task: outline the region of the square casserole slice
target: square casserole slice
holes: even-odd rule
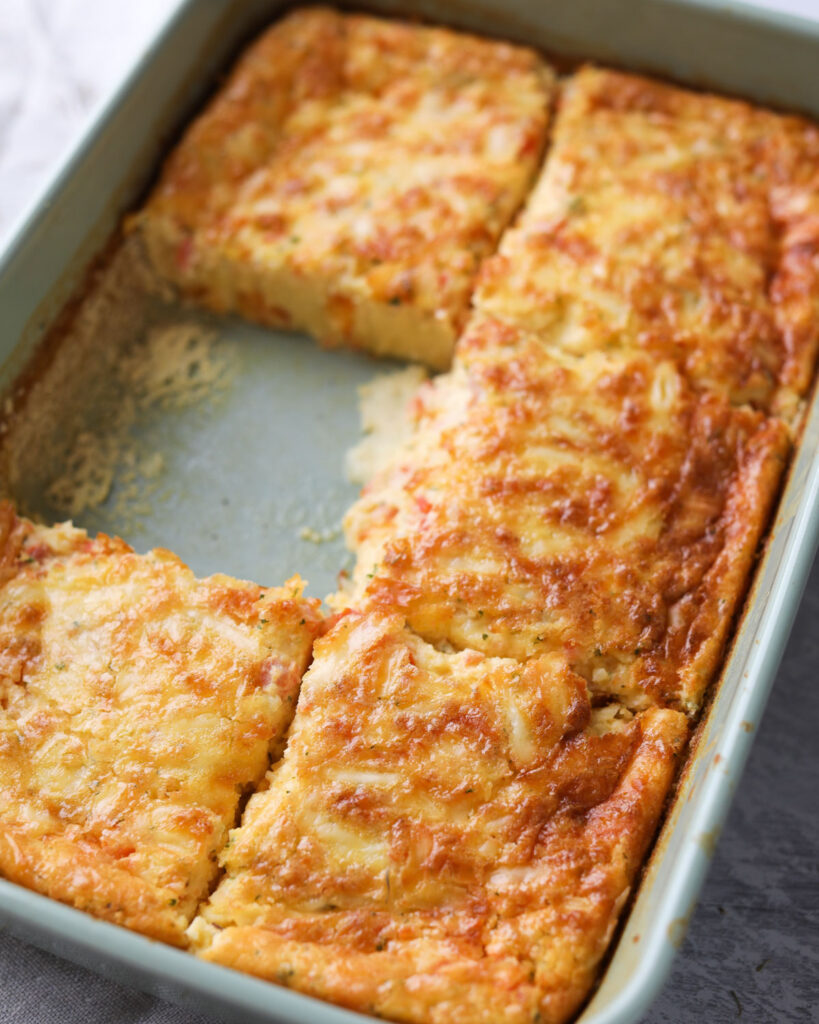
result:
[[[320,621],[315,602],[303,599],[299,579],[271,590],[220,575],[199,581],[171,552],[158,550],[141,557],[121,541],[101,535],[94,539],[68,524],[43,529],[2,508],[0,571],[0,875],[115,923],[175,944],[185,944],[185,930],[216,871],[216,857],[235,821],[241,794],[259,782],[292,717],[299,686]]]
[[[524,199],[544,146],[554,75],[532,50],[441,29],[308,8],[294,11],[266,32],[242,57],[228,81],[172,154],[143,213],[138,218],[154,265],[186,295],[218,311],[232,311],[274,326],[304,329],[326,343],[344,343],[445,368],[468,309],[475,273]]]
[[[427,642],[523,659],[554,651],[586,678],[596,695],[618,698],[634,710],[656,703],[695,712],[710,681],[745,586],[789,450],[788,430],[781,421],[691,388],[671,360],[658,360],[640,352],[591,352],[579,356],[548,348],[537,335],[477,314],[458,344],[455,368],[429,385],[416,397],[416,433],[371,481],[345,519],[347,539],[357,558],[352,583],[338,604],[398,612]]]
[[[695,388],[712,391],[736,404],[749,403],[791,419],[810,383],[819,339],[819,127],[799,118],[778,115],[746,103],[681,89],[634,75],[588,67],[568,79],[554,123],[554,137],[544,169],[516,226],[505,234],[498,254],[485,263],[476,293],[476,307],[536,332],[554,349],[575,354],[602,350],[641,351],[660,359],[673,359]]]
[[[400,616],[348,614],[317,644],[315,660],[304,681],[285,757],[271,773],[269,790],[253,796],[222,858],[227,874],[189,931],[200,956],[366,1013],[419,1024],[563,1022],[585,998],[660,815],[687,730],[685,717],[676,711],[653,709],[635,716],[615,705],[592,711],[585,682],[552,655],[526,662],[438,651],[406,631]]]

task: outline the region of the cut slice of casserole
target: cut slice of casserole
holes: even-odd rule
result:
[[[139,221],[155,267],[190,297],[219,311],[233,310],[266,324],[304,329],[327,343],[345,342],[383,354],[403,356],[444,368],[466,316],[479,260],[494,251],[500,235],[524,199],[544,146],[554,75],[532,50],[450,31],[339,13],[322,7],[293,11],[269,30],[245,53],[229,80],[173,153]]]
[[[458,344],[455,369],[419,393],[415,435],[370,483],[346,517],[347,541],[358,556],[353,580],[339,604],[400,612],[412,629],[429,642],[522,659],[556,651],[586,677],[595,693],[617,697],[634,710],[656,702],[695,711],[712,676],[745,585],[789,449],[787,428],[779,421],[691,389],[672,363],[638,353],[596,352],[575,356],[548,349],[538,336],[478,315]]]
[[[674,359],[694,387],[791,417],[811,381],[819,336],[819,127],[797,118],[781,116],[741,102],[680,89],[637,76],[587,67],[571,77],[564,88],[547,161],[518,224],[504,235],[498,254],[485,263],[476,295],[477,308],[539,333],[552,349],[573,353],[606,350],[642,350],[656,358]]]
[[[527,662],[440,652],[406,631],[401,617],[348,613],[317,643],[315,659],[304,681],[285,756],[269,777],[269,789],[252,797],[222,859],[227,874],[190,930],[194,947],[206,958],[369,1014],[422,1024],[563,1022],[586,996],[661,812],[687,728],[684,715],[655,708],[635,716],[615,706],[592,711],[585,682],[553,654]]]
[[[174,555],[160,549],[142,557],[121,541],[101,535],[92,540],[69,524],[44,529],[18,517],[5,505],[0,517],[0,875],[108,920],[169,942],[183,944],[185,930],[216,871],[216,861],[244,793],[260,781],[292,717],[299,686],[320,622],[316,602],[302,599],[299,579],[270,590],[221,575],[198,581]]]

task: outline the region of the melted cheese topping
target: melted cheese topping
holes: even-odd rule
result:
[[[203,956],[372,1014],[410,1021],[559,1021],[573,1011],[586,992],[658,816],[687,729],[683,714],[652,710],[609,729],[604,718],[593,723],[585,682],[552,655],[521,664],[468,652],[446,655],[404,630],[400,616],[346,615],[317,645],[315,660],[304,681],[285,758],[271,774],[269,789],[254,796],[222,859],[227,875],[190,931]]]
[[[296,11],[269,30],[241,61],[228,84],[190,131],[169,162],[143,219],[150,250],[160,269],[194,297],[220,310],[234,309],[263,322],[305,328],[328,342],[342,340],[445,367],[468,307],[474,276],[481,258],[490,254],[528,189],[544,143],[552,74],[532,51],[461,34],[313,8]]]
[[[168,552],[139,558],[120,542],[11,522],[0,570],[0,869],[10,877],[154,935],[180,942],[220,850],[226,875],[187,933],[199,954],[373,1015],[428,1024],[562,1023],[586,997],[663,806],[691,714],[700,707],[743,590],[789,446],[788,426],[810,381],[819,329],[819,130],[805,122],[619,73],[585,68],[564,89],[551,153],[516,227],[505,230],[525,197],[545,141],[553,74],[532,51],[461,34],[311,8],[292,12],[257,41],[173,154],[140,221],[154,265],[186,295],[215,308],[445,368],[459,337],[452,371],[424,385],[412,403],[413,433],[377,472],[345,523],[358,561],[343,613],[317,645],[285,752],[222,849],[242,788],[259,784],[269,749],[282,739],[319,616],[298,590],[268,592],[221,577],[199,582]],[[477,269],[483,260],[474,312],[466,325]]]
[[[477,316],[459,343],[456,368],[419,396],[417,434],[367,488],[346,518],[347,539],[358,555],[353,584],[343,603],[401,611],[410,626],[428,641],[524,659],[546,651],[561,652],[600,694],[615,695],[633,708],[657,701],[695,710],[712,672],[744,584],[788,448],[787,429],[779,422],[692,391],[671,362],[603,350],[578,357],[552,351],[535,335]]]
[[[789,416],[810,382],[819,334],[819,128],[797,118],[778,116],[743,103],[674,88],[632,75],[587,67],[571,78],[564,92],[546,165],[517,226],[503,236],[499,255],[485,263],[476,302],[482,310],[536,330],[550,347],[575,354],[604,349],[646,350],[659,359],[673,358],[694,386]]]
[[[178,944],[216,869],[216,857],[234,820],[242,791],[259,782],[293,714],[298,688],[320,622],[315,602],[302,599],[299,579],[271,591],[221,575],[200,581],[169,551],[137,556],[124,542],[101,535],[94,540],[68,523],[48,530],[14,518],[7,506],[2,509],[2,555],[0,597],[0,872],[10,879],[147,934]]]

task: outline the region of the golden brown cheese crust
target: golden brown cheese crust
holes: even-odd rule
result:
[[[584,68],[565,87],[551,153],[522,217],[487,261],[530,186],[546,133],[552,74],[532,51],[440,30],[310,8],[291,13],[258,40],[171,157],[140,222],[154,265],[186,295],[216,309],[444,367],[459,336],[454,369],[418,396],[416,432],[348,515],[347,533],[359,559],[342,617],[318,644],[285,753],[224,845],[242,788],[258,786],[271,747],[281,740],[320,616],[295,585],[275,592],[219,577],[199,582],[168,552],[140,558],[122,543],[61,527],[45,531],[8,516],[0,574],[0,870],[12,879],[154,936],[178,943],[220,860],[227,874],[187,933],[201,956],[367,1013],[426,1024],[563,1023],[587,996],[662,809],[688,726],[719,660],[788,453],[788,426],[810,381],[819,332],[819,130],[803,121],[620,73]],[[478,310],[462,333],[479,262]]]
[[[779,116],[741,102],[688,91],[629,74],[587,67],[571,77],[564,89],[546,165],[517,226],[505,234],[498,255],[485,263],[476,297],[478,308],[537,331],[550,346],[567,352],[642,349],[659,358],[673,358],[694,386],[791,417],[810,383],[819,335],[819,127],[797,118]]]
[[[171,158],[141,220],[154,263],[187,294],[218,310],[234,310],[264,323],[305,329],[326,341],[343,341],[445,367],[466,315],[475,273],[524,199],[544,143],[553,74],[532,51],[445,30],[309,8],[293,12],[268,31],[241,60],[228,83],[190,130]]]
[[[122,541],[101,535],[92,540],[69,524],[46,529],[17,518],[6,505],[0,511],[0,873],[8,879],[156,938],[183,945],[185,931],[216,870],[216,858],[234,821],[241,793],[259,782],[293,714],[298,688],[321,620],[314,601],[302,599],[299,579],[271,591],[221,575],[198,581],[176,557],[161,549],[140,557]]]
[[[548,350],[536,336],[478,315],[459,343],[456,368],[420,395],[416,436],[366,488],[346,519],[348,541],[358,557],[348,604],[401,612],[413,630],[430,642],[523,659],[548,651],[560,652],[602,694],[614,695],[633,708],[657,702],[695,711],[715,667],[746,580],[789,447],[785,425],[691,389],[672,364],[637,354],[594,352],[578,357]]]
[[[350,613],[317,643],[313,665],[305,678],[285,757],[270,775],[270,789],[253,797],[221,860],[228,874],[189,931],[202,956],[364,1012],[416,1022],[561,1022],[585,996],[655,826],[687,732],[684,715],[655,708],[636,717],[613,708],[592,712],[584,681],[553,655],[520,663],[474,653],[442,654],[405,630],[401,616]]]

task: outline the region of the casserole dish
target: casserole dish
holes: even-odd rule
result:
[[[806,455],[816,447],[816,416],[811,418],[741,631],[682,789],[618,949],[639,953],[639,972],[618,953],[586,1019],[634,1019],[669,957],[704,864],[712,830],[724,808],[729,780],[742,757],[784,641],[783,623],[791,620],[792,604],[809,565],[814,535],[811,513],[817,480]],[[320,397],[321,414],[297,401],[285,409],[295,372],[313,386],[318,375],[308,350],[297,350],[286,337],[270,347],[253,328],[233,326],[228,336],[247,333],[240,364],[218,416],[204,424],[181,417],[163,454],[172,472],[175,458],[188,462],[193,449],[230,451],[231,442],[247,436],[248,422],[258,422],[271,402],[271,393],[250,388],[265,360],[284,391],[272,403],[299,442],[285,449],[273,475],[300,479],[308,491],[294,497],[289,513],[278,519],[268,514],[276,493],[262,488],[239,510],[212,501],[212,479],[187,473],[184,493],[177,493],[145,519],[137,544],[169,542],[200,572],[221,566],[244,575],[267,576],[270,569],[258,563],[257,552],[264,552],[280,576],[292,555],[307,569],[317,593],[328,589],[339,557],[331,542],[317,548],[311,564],[291,536],[308,506],[314,515],[319,491],[328,507],[327,483],[337,483],[340,455],[353,430],[349,385],[372,374],[374,366],[354,356],[343,357],[349,384]],[[186,84],[170,54],[184,35],[191,74],[203,82],[236,37],[254,27],[258,12],[243,7],[241,19],[226,7],[224,24],[202,23],[203,12],[183,6],[150,56],[145,69],[123,93],[49,201],[14,244],[4,272],[10,327],[6,380],[9,384],[32,350],[38,335],[73,289],[89,257],[133,199],[162,144],[165,131],[185,105]],[[499,34],[534,37],[546,51],[584,54],[666,72],[687,80],[746,93],[754,98],[807,109],[810,61],[804,48],[788,55],[791,73],[805,53],[804,80],[795,79],[789,96],[760,76],[760,68],[776,66],[776,47],[788,45],[786,28],[771,30],[771,50],[744,82],[737,68],[721,68],[717,50],[703,49],[695,69],[667,54],[665,65],[657,59],[659,42],[651,34],[686,16],[684,6],[656,5],[647,8],[643,51],[633,39],[618,52],[598,46],[606,21],[604,12],[587,10],[589,35],[582,36],[572,14],[541,11],[526,20],[521,9],[505,29],[490,11],[452,11],[452,21]],[[753,47],[754,31],[725,14],[713,15],[705,30],[724,47],[732,38]],[[16,473],[28,492],[16,494],[30,507],[48,516],[35,473]],[[327,461],[307,477],[288,472],[288,457],[296,469],[306,450],[320,450]],[[251,509],[264,510],[266,527],[276,534],[271,546],[242,519]],[[288,1006],[277,991],[264,987],[263,1004],[275,1019],[288,1019]],[[247,492],[247,464],[235,481],[221,474],[219,497]],[[238,1007],[253,993],[231,975],[225,1005]],[[211,521],[192,538],[184,525],[206,505]],[[337,445],[309,443],[309,431],[323,424]],[[333,508],[325,508],[327,521],[308,524],[320,530],[332,530]],[[139,948],[126,945],[120,962],[140,960]],[[180,979],[189,977],[188,968],[169,959],[170,970]],[[118,191],[101,188],[101,173],[118,182]],[[88,525],[126,529],[116,518]],[[208,31],[216,31],[219,45],[207,42]],[[252,479],[269,477],[261,464]],[[340,493],[337,514],[350,499]],[[657,901],[645,910],[647,890]],[[71,273],[57,281],[61,270],[70,265]],[[162,124],[150,124],[158,109]]]

